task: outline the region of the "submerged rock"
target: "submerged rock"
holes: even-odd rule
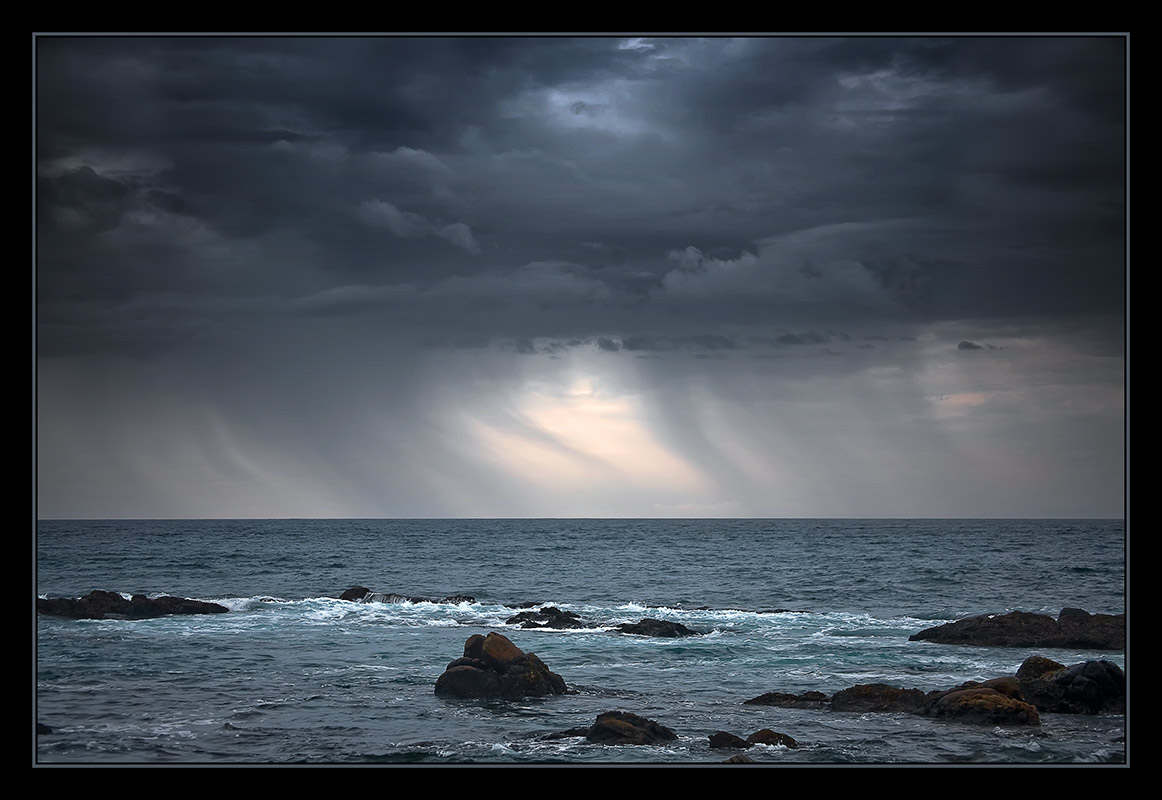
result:
[[[64,598],[37,599],[37,609],[39,613],[73,619],[144,619],[172,615],[189,615],[226,613],[229,609],[219,604],[173,596],[151,598],[136,593],[129,601],[117,592],[96,590],[78,599]]]
[[[670,729],[652,720],[628,712],[612,711],[599,714],[594,725],[589,728],[586,734],[586,740],[593,743],[616,745],[630,744],[637,745],[656,744],[677,739],[677,734]]]
[[[1064,608],[1057,619],[1047,615],[1020,611],[1015,611],[1005,614],[989,614],[971,617],[923,630],[909,637],[909,641],[930,641],[935,643],[1003,647],[1051,647],[1081,649],[1123,650],[1125,641],[1125,615],[1091,614],[1081,609]]]
[[[565,693],[566,685],[563,678],[550,670],[534,653],[526,653],[501,634],[491,632],[486,636],[476,634],[466,640],[463,656],[450,662],[445,671],[438,679],[435,686],[435,693],[461,698],[491,698],[514,699],[533,696],[542,696]]]
[[[636,623],[626,623],[616,626],[616,630],[622,633],[656,637],[679,637],[701,635],[698,631],[693,630],[679,623],[651,618],[645,618]]]

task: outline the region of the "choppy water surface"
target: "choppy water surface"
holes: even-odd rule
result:
[[[796,738],[800,749],[760,746],[746,752],[756,761],[789,764],[852,763],[1117,763],[1125,757],[1123,716],[1044,715],[1038,728],[983,727],[897,714],[853,714],[747,706],[742,701],[769,691],[832,693],[858,683],[881,682],[929,690],[1012,673],[1032,651],[909,643],[912,632],[967,615],[1018,609],[1056,614],[1065,605],[1111,614],[1125,611],[1124,524],[1120,521],[939,520],[250,520],[242,521],[45,521],[38,528],[37,592],[42,596],[79,596],[95,589],[188,596],[226,604],[230,614],[134,621],[37,619],[37,718],[55,731],[37,738],[37,763],[714,763],[730,754],[708,748],[708,734],[723,729],[744,736],[766,726]],[[515,703],[450,701],[433,695],[435,680],[469,635],[498,629],[527,651],[535,651],[576,693]],[[679,739],[662,747],[608,747],[543,735],[592,723],[598,712],[618,709],[645,715],[677,731]],[[552,603],[600,626],[582,631],[530,631],[503,624],[525,602]],[[649,616],[679,621],[706,634],[685,639],[650,639],[611,632],[611,626]],[[336,598],[352,585],[417,596],[473,595],[473,603],[348,603]],[[1124,654],[1045,650],[1038,653],[1064,663],[1104,657],[1125,667]]]

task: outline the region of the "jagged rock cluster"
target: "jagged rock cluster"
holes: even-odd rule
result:
[[[1068,667],[1045,657],[1032,656],[1023,663],[1015,675],[981,682],[970,681],[949,689],[928,692],[891,686],[882,683],[857,685],[841,691],[829,698],[820,692],[806,692],[799,695],[772,692],[747,700],[746,704],[796,708],[830,709],[839,712],[896,712],[954,719],[968,723],[1014,725],[1039,725],[1041,713],[1070,713],[1079,714],[1124,713],[1126,698],[1125,674],[1120,667],[1109,661],[1089,661]]]

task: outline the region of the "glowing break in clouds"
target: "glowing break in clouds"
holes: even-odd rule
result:
[[[619,498],[636,498],[634,508],[643,507],[642,496],[655,498],[658,504],[675,502],[676,497],[703,496],[709,486],[700,472],[660,441],[649,428],[643,399],[581,369],[565,369],[559,376],[526,380],[508,399],[502,410],[483,415],[467,409],[460,409],[461,422],[480,457],[520,483],[558,501],[565,500],[576,514],[621,514]]]

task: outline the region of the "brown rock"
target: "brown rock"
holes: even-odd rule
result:
[[[534,653],[525,653],[500,633],[490,632],[487,636],[473,635],[465,643],[464,656],[449,663],[444,673],[437,679],[435,693],[461,698],[492,698],[515,699],[564,693],[567,689],[563,678],[550,670]]]
[[[843,690],[832,696],[831,705],[832,711],[851,712],[913,712],[923,707],[927,696],[919,689],[905,689],[878,683],[858,685]]]
[[[1039,713],[1033,705],[1008,696],[992,688],[977,685],[936,693],[930,697],[927,705],[920,713],[929,716],[953,718],[959,721],[980,724],[1016,725],[1040,725]]]
[[[643,745],[654,744],[677,739],[677,735],[670,729],[652,720],[628,712],[613,711],[599,714],[595,724],[589,728],[586,737],[589,742],[615,745],[628,744]]]

